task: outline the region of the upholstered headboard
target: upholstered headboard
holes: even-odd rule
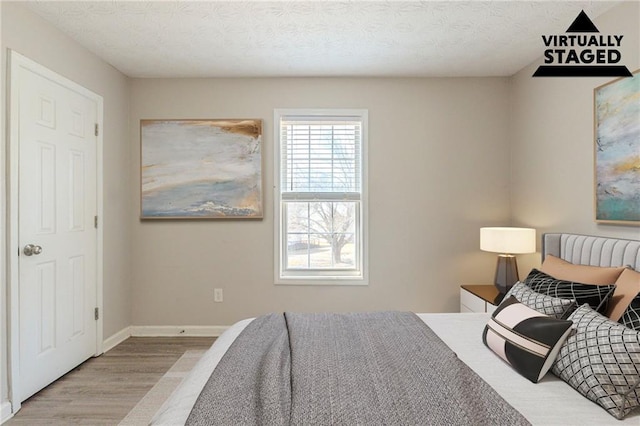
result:
[[[546,255],[550,254],[575,264],[610,267],[629,266],[640,272],[640,241],[623,239],[562,233],[548,233],[543,235],[542,242],[542,252],[543,260]]]

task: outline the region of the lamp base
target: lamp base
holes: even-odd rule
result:
[[[499,255],[497,261],[494,284],[501,294],[505,295],[519,279],[516,258],[514,255]]]

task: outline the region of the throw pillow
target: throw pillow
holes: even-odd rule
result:
[[[575,282],[557,279],[542,272],[534,268],[523,282],[533,290],[537,292],[559,298],[575,300],[578,305],[586,303],[598,311],[602,313],[606,312],[611,295],[615,289],[615,285],[591,285]]]
[[[629,268],[626,268],[615,283],[616,289],[613,295],[611,303],[606,315],[614,321],[619,321],[632,300],[640,293],[640,273]]]
[[[510,296],[514,296],[519,302],[543,314],[559,319],[566,318],[575,305],[575,301],[568,299],[562,299],[539,293],[534,291],[522,282],[517,282],[505,296],[505,300]]]
[[[626,309],[618,322],[623,325],[627,327],[635,330],[640,332],[640,294],[634,298]]]
[[[511,296],[498,307],[485,327],[482,337],[484,344],[501,358],[509,364],[520,374],[534,383],[538,383],[550,368],[562,344],[570,332],[571,328],[571,321],[555,319],[540,313],[518,302],[515,297]]]
[[[600,405],[615,418],[620,419],[640,405],[640,333],[615,322],[596,312],[585,304],[580,307],[568,318],[574,322],[575,333],[570,335],[561,349],[557,359],[552,368],[553,373],[573,387],[584,396]]]
[[[548,254],[545,258],[540,270],[545,273],[558,279],[595,285],[609,285],[614,283],[618,278],[625,268],[623,267],[602,267],[586,265],[578,265]]]

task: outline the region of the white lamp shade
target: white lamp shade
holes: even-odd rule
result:
[[[536,233],[535,229],[529,228],[505,227],[485,227],[480,229],[480,248],[484,251],[506,254],[515,254],[534,253],[536,250]]]

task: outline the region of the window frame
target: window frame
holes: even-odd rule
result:
[[[368,109],[318,109],[296,108],[294,109],[274,109],[274,187],[274,282],[278,285],[368,285],[368,198],[367,194],[368,160],[367,150],[368,140]],[[361,122],[360,161],[361,176],[359,205],[356,209],[356,231],[359,235],[359,254],[355,255],[359,267],[357,271],[350,270],[334,269],[320,270],[316,269],[308,270],[286,271],[284,267],[287,256],[286,247],[286,235],[285,212],[281,188],[282,183],[281,172],[282,155],[281,120],[291,116],[299,117],[322,118],[356,118]],[[318,192],[304,198],[296,198],[298,202],[317,201],[343,201],[334,199],[325,199],[326,194]]]

